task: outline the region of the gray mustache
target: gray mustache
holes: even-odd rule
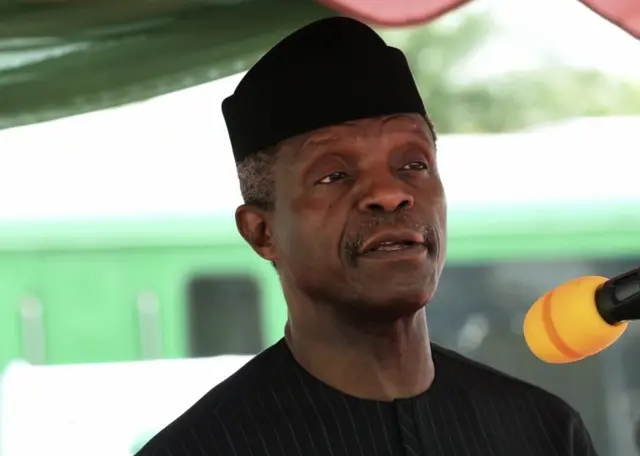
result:
[[[349,233],[345,238],[344,243],[344,248],[350,260],[354,262],[366,240],[377,231],[387,228],[392,229],[406,229],[418,232],[424,236],[425,242],[432,243],[434,240],[434,229],[430,226],[417,221],[407,213],[401,212],[397,213],[388,213],[371,216],[359,229]]]

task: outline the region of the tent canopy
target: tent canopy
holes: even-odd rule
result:
[[[469,0],[276,0],[96,0],[89,2],[77,0],[0,0],[0,129],[35,123],[132,103],[225,77],[245,70],[269,47],[292,30],[315,19],[338,13],[354,16],[375,25],[402,26],[428,22],[469,2]],[[583,0],[588,6],[640,38],[640,0]],[[567,34],[572,33],[568,24]]]

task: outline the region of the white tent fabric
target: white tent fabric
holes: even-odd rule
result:
[[[0,131],[0,221],[64,219],[127,218],[204,216],[231,214],[241,201],[232,153],[219,106],[222,98],[231,93],[239,79],[239,75],[131,106]],[[577,119],[518,133],[490,135],[443,135],[439,140],[439,163],[451,207],[479,207],[535,203],[607,200],[615,201],[640,200],[640,186],[636,184],[640,158],[637,148],[637,133],[640,129],[640,116]]]
[[[92,448],[92,456],[130,456],[135,443],[158,432],[191,406],[210,389],[230,376],[250,360],[251,356],[227,355],[210,358],[146,361],[140,362],[65,365],[53,366],[33,366],[20,362],[10,364],[0,379],[0,455],[5,456],[50,455],[85,456],[87,448]]]

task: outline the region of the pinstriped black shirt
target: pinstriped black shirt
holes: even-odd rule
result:
[[[436,376],[430,390],[416,397],[388,402],[364,400],[345,395],[312,377],[294,359],[285,341],[281,340],[257,356],[237,372],[208,393],[190,409],[151,440],[136,456],[445,456],[597,456],[591,440],[578,414],[561,399],[541,389],[503,374],[438,346],[432,346]]]

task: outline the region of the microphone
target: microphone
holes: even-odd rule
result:
[[[612,344],[625,332],[630,321],[640,319],[640,267],[611,279],[598,276],[581,277],[565,283],[545,294],[535,302],[525,317],[523,326],[525,341],[534,355],[543,361],[556,364],[574,362],[598,353]]]

